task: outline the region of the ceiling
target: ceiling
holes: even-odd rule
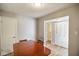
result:
[[[52,12],[54,12],[61,9],[69,6],[69,5],[73,5],[74,4],[62,3],[41,3],[41,6],[34,6],[33,3],[2,3],[1,5],[0,3],[1,9],[1,10],[14,13],[19,14],[26,15],[27,16],[36,18],[37,17],[41,17],[46,15]]]

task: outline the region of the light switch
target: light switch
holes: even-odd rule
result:
[[[78,33],[79,32],[75,31],[75,35],[78,35]]]

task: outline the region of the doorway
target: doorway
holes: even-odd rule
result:
[[[64,52],[64,50],[65,49],[66,50],[66,54],[58,54],[61,55],[68,55],[68,48],[69,34],[69,16],[64,16],[66,17],[63,17],[51,20],[44,21],[44,46],[49,47],[47,48],[53,49],[55,46],[55,49],[53,50],[59,49],[63,52]],[[57,52],[56,50],[55,52]],[[61,53],[60,51],[59,53]],[[58,49],[58,47],[59,47],[59,48]],[[63,49],[62,48],[63,48],[65,48]],[[60,47],[61,47],[61,48],[60,48]]]

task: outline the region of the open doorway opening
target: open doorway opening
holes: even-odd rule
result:
[[[49,47],[47,48],[51,49],[51,55],[60,55],[58,56],[64,55],[68,55],[68,48],[69,34],[69,16],[64,16],[66,17],[63,17],[51,20],[44,21],[44,46]]]

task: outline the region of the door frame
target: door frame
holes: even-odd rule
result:
[[[44,46],[46,46],[46,39],[47,41],[46,37],[47,39],[46,34],[46,25],[49,21],[50,23],[53,22],[54,23],[59,22],[68,21],[68,48],[69,46],[69,16],[66,16],[62,17],[53,19],[47,20],[44,21]]]

